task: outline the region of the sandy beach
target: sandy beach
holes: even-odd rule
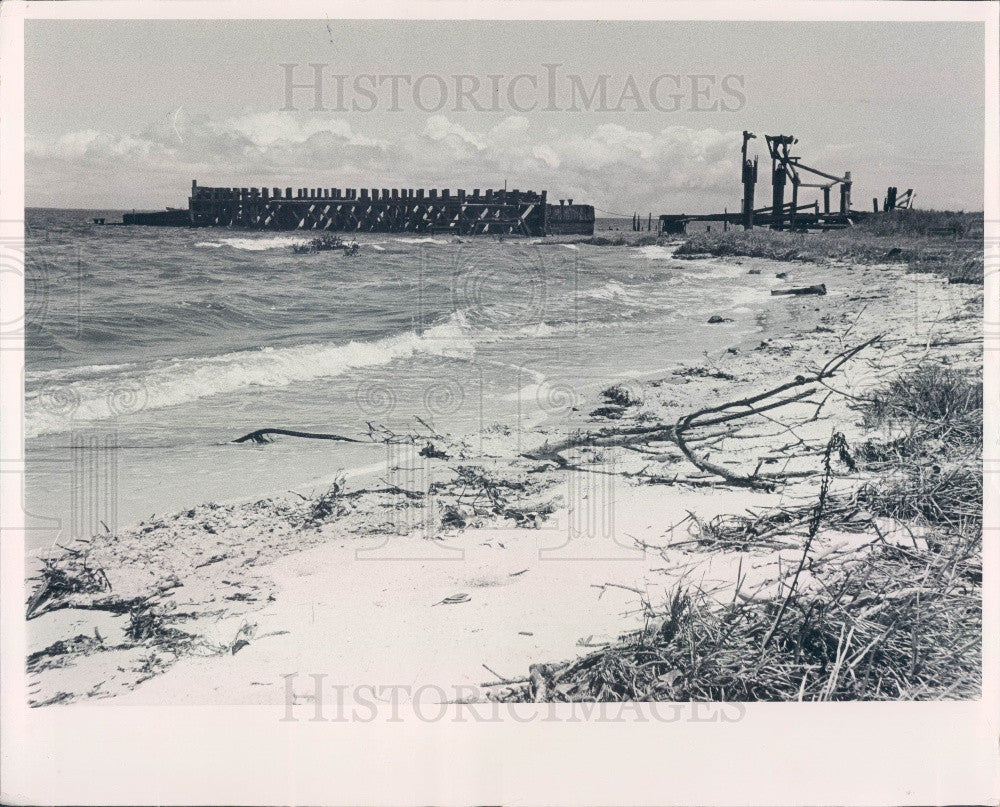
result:
[[[190,508],[56,551],[54,563],[89,584],[34,601],[29,623],[29,693],[33,706],[114,697],[116,702],[151,704],[275,704],[309,702],[317,674],[352,692],[363,686],[435,687],[445,700],[490,698],[508,682],[523,681],[531,664],[568,661],[646,625],[649,603],[659,603],[683,580],[725,601],[739,584],[743,592],[767,592],[802,552],[797,543],[720,549],[699,545],[690,519],[806,503],[817,494],[819,447],[837,430],[851,443],[865,434],[851,399],[925,360],[960,369],[981,367],[982,286],[950,283],[933,274],[907,274],[901,264],[858,265],[729,258],[770,289],[826,285],[826,295],[782,297],[780,324],[764,330],[719,321],[729,346],[678,366],[663,356],[665,371],[630,389],[631,404],[617,407],[599,398],[578,403],[591,430],[669,423],[702,407],[760,392],[821,366],[843,350],[882,337],[838,371],[821,409],[811,401],[790,404],[798,423],[793,430],[783,418],[762,419],[699,449],[702,458],[737,474],[780,471],[785,481],[772,490],[747,490],[694,466],[675,448],[581,447],[568,468],[540,458],[539,450],[578,431],[547,426],[514,436],[501,431],[460,439],[415,422],[411,434],[389,438],[385,465],[366,474],[337,478],[317,491],[277,491],[267,498],[224,504],[191,501]],[[871,542],[865,531],[825,530],[817,536],[813,552],[848,555]],[[911,544],[920,537],[887,521],[882,524],[883,540]],[[336,468],[337,443],[330,443],[330,468]]]

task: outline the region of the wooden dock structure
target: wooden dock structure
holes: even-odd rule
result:
[[[699,215],[669,214],[659,216],[659,232],[673,234],[684,233],[690,222],[719,222],[725,231],[731,224],[749,230],[756,226],[763,226],[778,230],[794,230],[798,231],[840,229],[851,226],[852,220],[862,214],[852,209],[851,197],[853,181],[850,170],[840,176],[803,164],[800,158],[789,153],[791,148],[799,142],[793,135],[764,135],[771,161],[772,204],[765,207],[755,208],[755,190],[758,177],[758,159],[749,160],[748,142],[757,137],[754,133],[743,131],[740,165],[743,195],[740,213],[719,213]],[[822,209],[819,201],[801,205],[799,197],[799,188],[812,188],[822,192]],[[839,186],[839,208],[831,210],[831,190]],[[805,182],[802,172],[826,181]],[[786,187],[791,184],[791,202],[785,199]],[[895,188],[890,188],[894,205],[895,201]]]
[[[593,234],[594,208],[589,205],[574,205],[561,200],[559,205],[548,205],[546,191],[475,189],[471,192],[446,189],[312,187],[308,188],[214,187],[201,186],[193,179],[187,209],[125,214],[123,224],[160,226],[229,227],[265,230],[301,230],[339,232],[437,233],[541,236],[551,234]]]

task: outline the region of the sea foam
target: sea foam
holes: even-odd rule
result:
[[[638,247],[638,251],[649,260],[668,259],[673,257],[674,249],[669,249],[663,246],[657,245],[645,245],[647,246]]]
[[[234,249],[246,251],[262,251],[274,249],[288,249],[295,245],[307,242],[302,238],[285,237],[277,236],[276,237],[256,238],[241,237],[223,238],[218,241],[197,242],[194,247],[209,248],[216,248],[227,246]]]

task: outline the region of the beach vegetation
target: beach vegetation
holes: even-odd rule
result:
[[[854,402],[868,433],[852,445],[837,432],[825,446],[821,484],[815,502],[702,520],[690,514],[688,547],[695,551],[794,551],[798,558],[766,586],[752,589],[740,575],[725,596],[686,581],[674,586],[660,603],[639,591],[645,626],[585,656],[566,662],[533,665],[526,678],[493,694],[499,700],[572,701],[780,701],[976,699],[981,693],[982,581],[982,377],[975,371],[962,372],[933,363],[911,369]],[[818,541],[825,535],[858,536],[849,550],[835,551]]]
[[[766,258],[771,260],[822,263],[833,261],[861,264],[905,263],[908,272],[938,274],[953,283],[983,283],[983,233],[982,214],[973,214],[912,210],[882,214],[859,219],[857,225],[847,229],[808,233],[776,231],[761,227],[746,231],[739,229],[695,233],[687,237],[675,250],[675,256],[688,258],[701,256]]]
[[[343,474],[339,474],[324,492],[309,500],[305,522],[306,527],[319,527],[332,518],[342,515],[346,512],[344,501],[345,478]]]
[[[103,568],[94,564],[90,559],[90,549],[88,545],[84,549],[67,548],[61,556],[50,556],[40,558],[41,568],[37,576],[37,587],[28,602],[26,610],[26,618],[30,618],[40,611],[46,603],[57,601],[69,595],[82,594],[97,594],[111,591],[111,584]]]
[[[628,387],[622,384],[615,384],[604,389],[601,394],[608,403],[614,405],[621,407],[626,407],[637,406],[642,403],[641,398],[632,390]]]

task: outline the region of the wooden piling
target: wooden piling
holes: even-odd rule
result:
[[[753,229],[753,220],[755,201],[755,187],[758,175],[758,165],[756,156],[751,164],[747,154],[748,141],[755,138],[754,134],[744,130],[741,156],[741,180],[744,190],[742,206],[742,224],[745,230]]]
[[[840,186],[841,190],[841,201],[840,212],[845,215],[850,212],[851,202],[851,191],[852,187],[851,172],[847,171],[844,176],[844,179]]]

